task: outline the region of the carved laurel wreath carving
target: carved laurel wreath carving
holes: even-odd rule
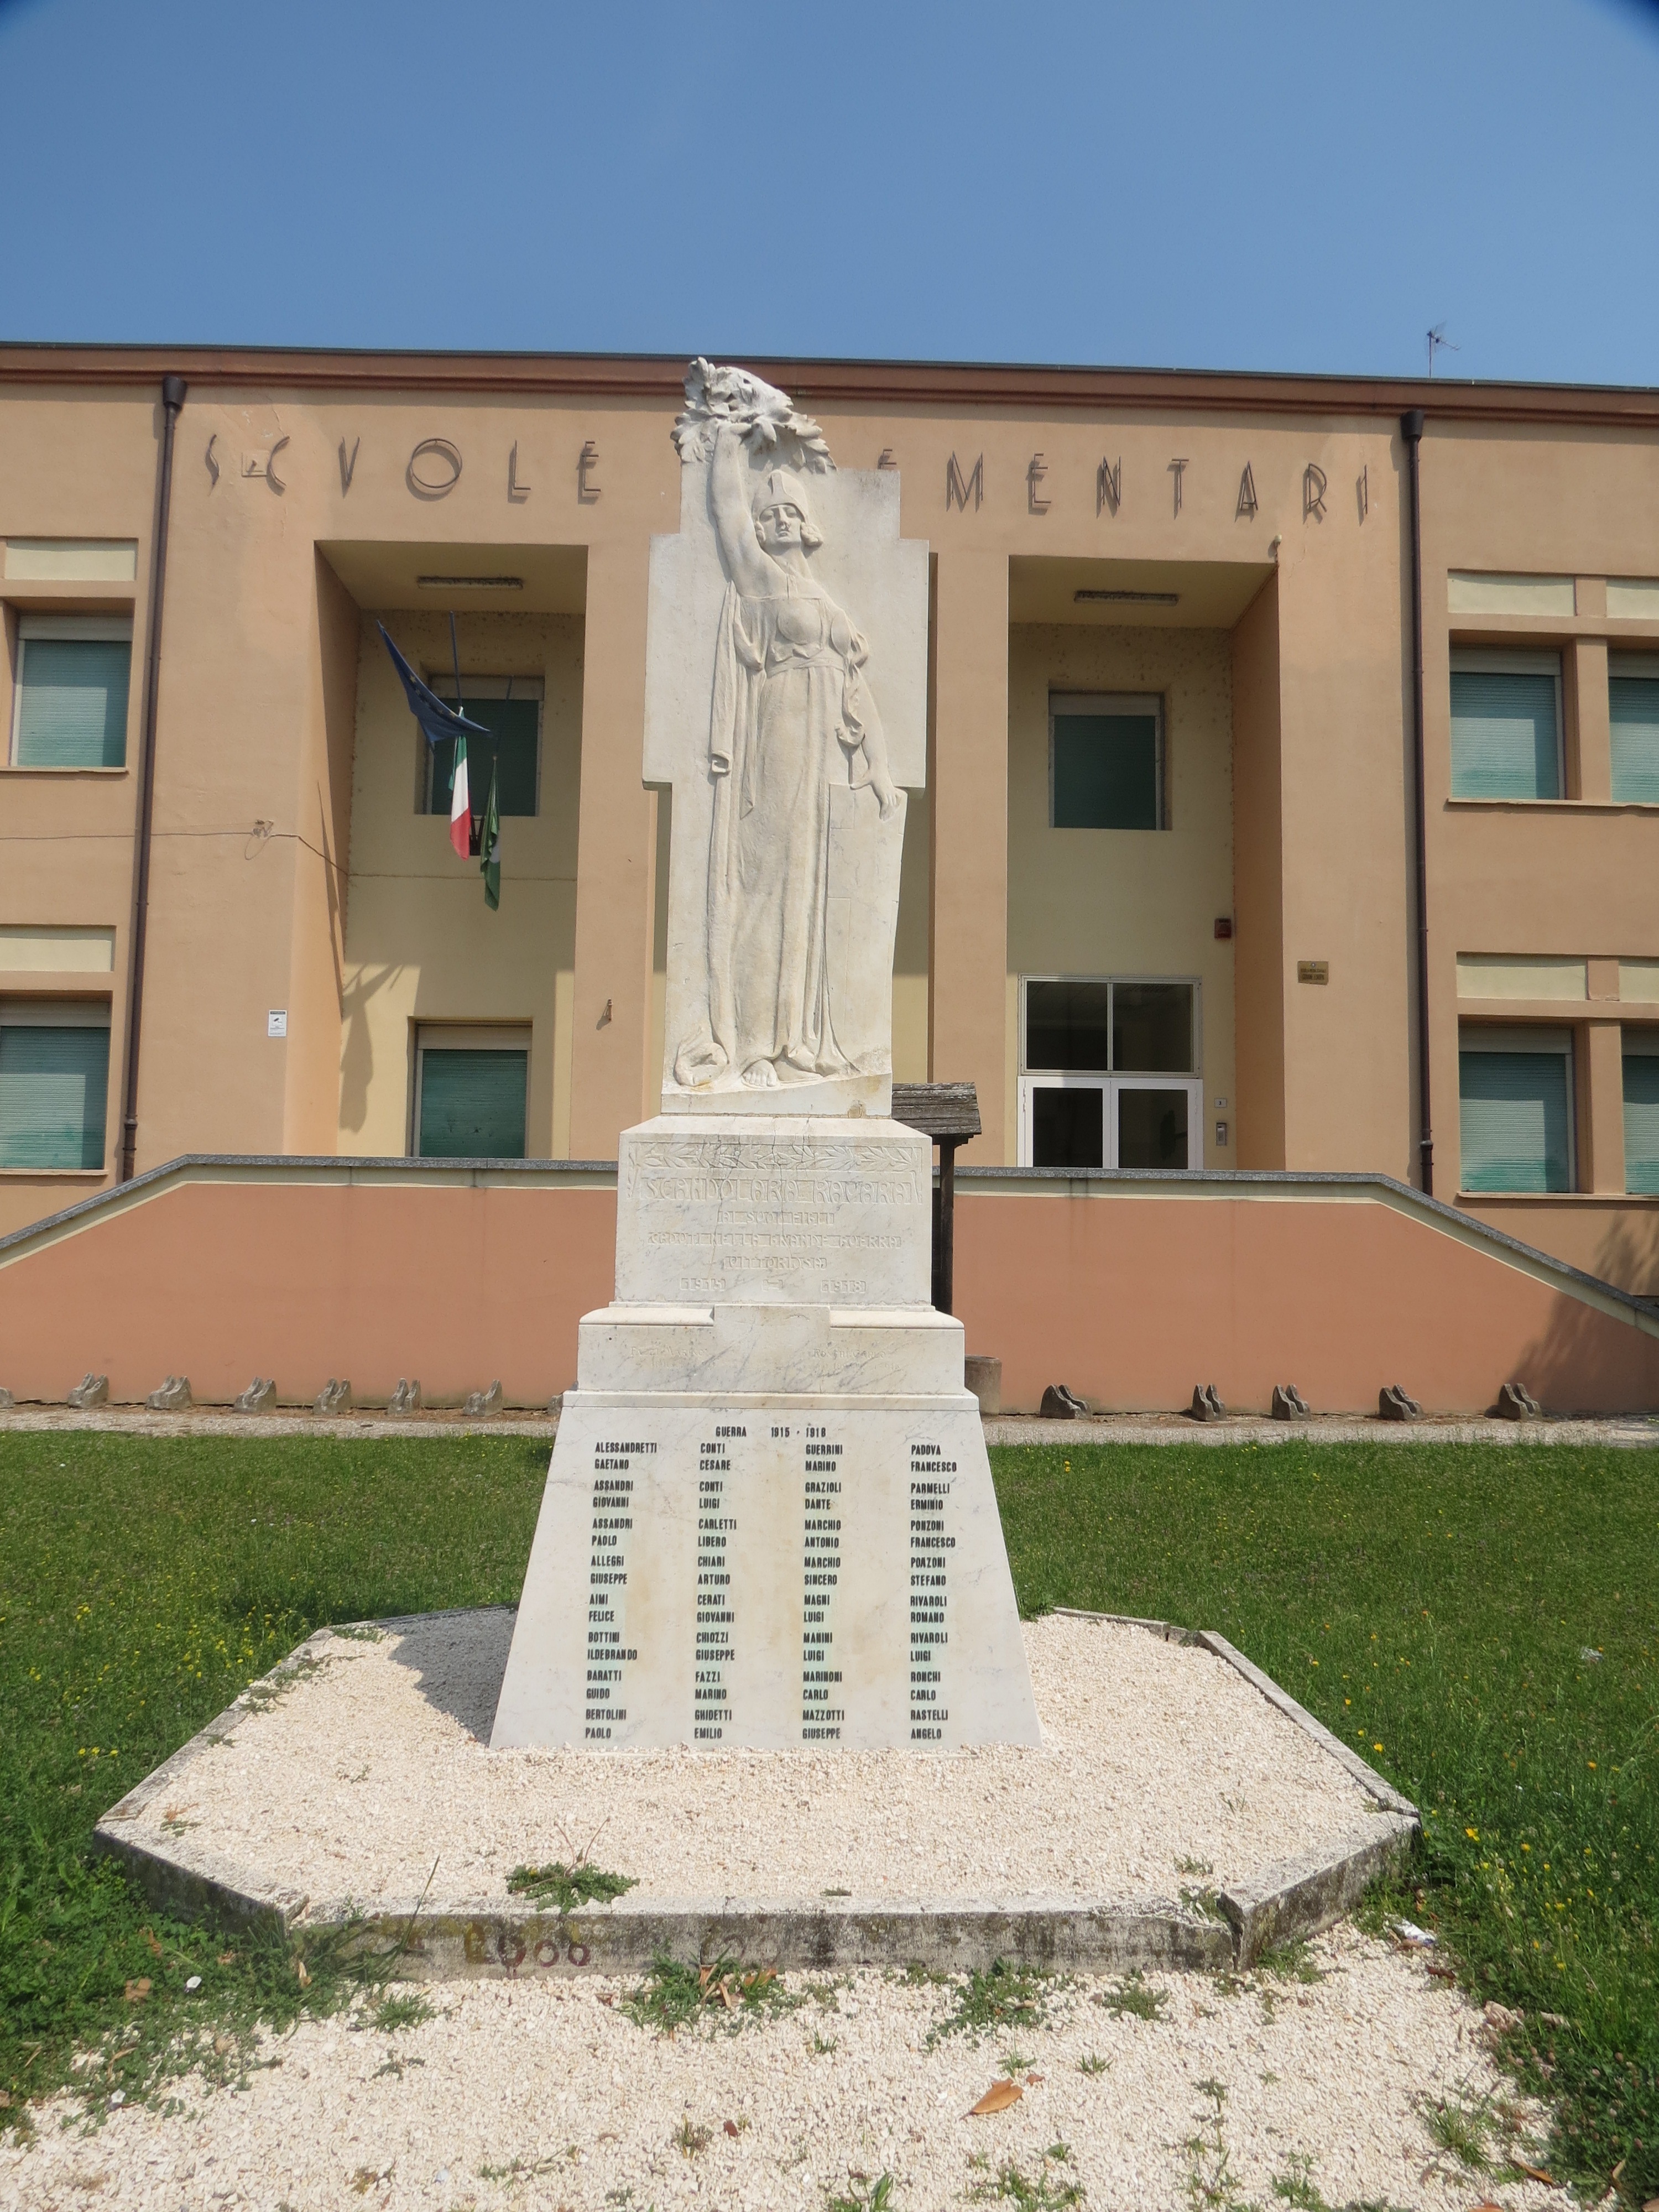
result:
[[[723,420],[735,424],[751,452],[764,453],[781,448],[781,458],[794,465],[821,473],[835,469],[823,434],[817,421],[797,413],[788,396],[749,372],[732,366],[717,366],[701,357],[692,362],[684,380],[687,405],[675,423],[672,436],[682,462],[702,459],[708,450],[708,428],[712,422]]]

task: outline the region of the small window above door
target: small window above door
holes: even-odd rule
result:
[[[1163,701],[1156,696],[1054,693],[1050,693],[1050,827],[1060,830],[1159,830],[1166,827]]]

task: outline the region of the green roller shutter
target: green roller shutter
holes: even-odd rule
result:
[[[471,699],[463,700],[465,716],[491,732],[489,739],[469,738],[468,765],[469,793],[475,818],[481,818],[487,801],[492,769],[499,760],[499,811],[501,816],[534,817],[538,811],[538,740],[540,707],[537,700]],[[454,744],[452,739],[434,748],[429,811],[448,817],[454,774]]]
[[[125,764],[131,646],[125,641],[27,637],[21,641],[22,662],[15,757],[17,765],[56,768],[119,767]]]
[[[0,1167],[42,1169],[99,1169],[104,1165],[109,1038],[106,1027],[0,1024]]]
[[[1631,1194],[1659,1194],[1659,1053],[1640,1053],[1626,1050],[1623,1060],[1623,1086],[1626,1188]]]
[[[1468,1050],[1460,1052],[1462,1188],[1467,1191],[1519,1193],[1567,1191],[1572,1188],[1568,1085],[1571,1062],[1566,1054]]]
[[[1615,677],[1609,679],[1612,766],[1612,794],[1615,801],[1659,803],[1659,678]]]
[[[1452,794],[1458,797],[1503,799],[1553,799],[1559,797],[1557,679],[1551,674],[1454,669],[1451,675]]]
[[[424,1048],[422,1054],[420,1123],[417,1150],[422,1157],[523,1158],[526,1152],[527,1051],[484,1048]]]

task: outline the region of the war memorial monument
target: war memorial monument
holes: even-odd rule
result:
[[[759,379],[697,361],[674,434],[682,464],[681,530],[652,541],[643,776],[673,791],[662,1112],[620,1138],[615,1302],[580,1322],[577,1389],[567,1393],[491,1739],[494,1746],[939,1747],[1041,1741],[977,1402],[964,1387],[963,1325],[930,1304],[931,1143],[891,1118],[891,993],[905,795],[925,782],[928,547],[901,538],[898,473],[836,470],[819,428]]]

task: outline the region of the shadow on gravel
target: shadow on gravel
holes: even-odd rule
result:
[[[480,1741],[488,1743],[507,1663],[516,1607],[495,1607],[416,1616],[394,1626],[398,1640],[391,1657],[416,1674],[419,1692],[434,1708],[461,1724]]]

